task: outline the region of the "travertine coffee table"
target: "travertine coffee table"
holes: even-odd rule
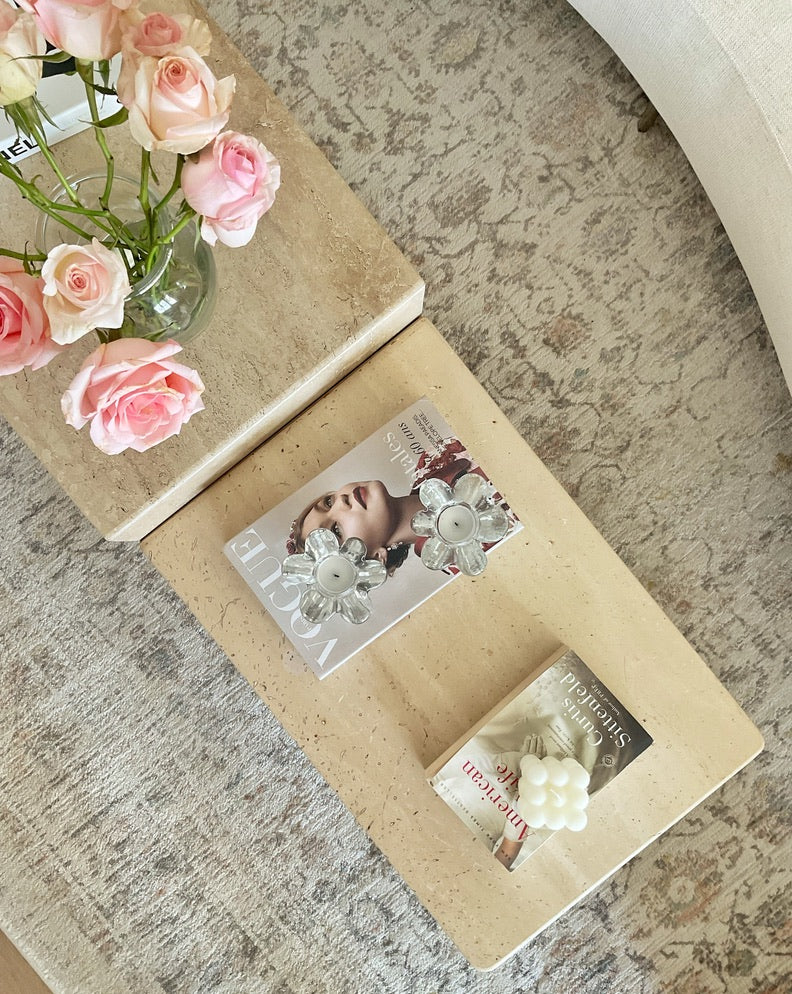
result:
[[[291,734],[436,919],[475,967],[490,969],[565,911],[741,768],[762,748],[761,735],[716,678],[514,429],[429,322],[421,319],[147,538],[143,548]],[[224,543],[407,405],[426,394],[479,459],[522,520],[526,529],[497,550],[481,578],[458,578],[322,682],[310,674],[223,554]],[[574,648],[654,737],[654,744],[591,802],[589,826],[581,833],[560,832],[512,875],[498,863],[426,784],[423,770],[562,643]]]
[[[6,417],[87,516],[108,539],[140,539],[315,399],[421,313],[424,287],[421,278],[276,97],[214,23],[210,64],[218,77],[234,73],[238,84],[228,127],[257,137],[281,160],[283,181],[274,208],[263,218],[253,242],[243,249],[217,249],[218,301],[211,327],[180,356],[200,372],[206,385],[204,412],[194,417],[179,436],[143,454],[131,452],[108,458],[93,447],[86,428],[79,434],[63,423],[58,400],[88,353],[98,344],[91,334],[44,369],[0,378],[0,413]],[[0,243],[21,248],[35,229],[35,212],[21,201],[12,183],[0,182]],[[68,172],[79,173],[99,161],[94,139],[87,131],[56,146]],[[117,151],[117,170],[136,176],[140,151],[130,143]],[[207,18],[201,6],[188,0],[169,0],[166,6]],[[47,171],[39,155],[21,164],[26,175]],[[170,177],[174,159],[164,158],[162,175]]]

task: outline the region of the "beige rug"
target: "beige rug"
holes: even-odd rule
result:
[[[212,11],[427,279],[427,312],[514,422],[764,732],[768,749],[757,761],[502,968],[484,976],[471,970],[234,670],[135,548],[104,543],[9,430],[2,427],[0,549],[0,923],[58,994],[327,994],[535,991],[779,994],[792,990],[792,891],[789,769],[792,405],[748,284],[715,215],[678,147],[662,123],[644,136],[635,129],[645,99],[614,55],[562,0],[330,0],[211,0]],[[306,815],[305,796],[319,800],[319,824]]]

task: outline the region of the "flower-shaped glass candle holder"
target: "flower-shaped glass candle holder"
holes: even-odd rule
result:
[[[368,592],[382,584],[387,576],[386,567],[377,560],[367,559],[367,547],[360,538],[350,537],[340,547],[336,535],[328,529],[320,528],[310,532],[305,541],[305,552],[291,555],[284,560],[282,571],[284,578],[295,583],[303,582],[307,585],[300,599],[300,612],[310,623],[322,623],[337,613],[351,623],[361,624],[369,618],[372,609]]]
[[[560,760],[552,756],[541,758],[529,754],[522,758],[520,766],[519,797],[517,803],[517,809],[520,815],[531,828],[547,828],[555,830],[565,827],[575,831],[581,831],[587,824],[586,809],[590,800],[587,791],[590,778],[588,772],[576,759],[569,757]]]
[[[418,496],[425,509],[418,512],[412,519],[412,527],[417,535],[428,537],[421,551],[421,562],[430,569],[440,570],[454,563],[466,575],[479,575],[485,568],[488,561],[482,546],[498,541],[505,536],[509,528],[509,519],[502,507],[492,504],[489,494],[492,485],[476,473],[467,473],[458,479],[453,489],[441,479],[430,478],[419,487]]]

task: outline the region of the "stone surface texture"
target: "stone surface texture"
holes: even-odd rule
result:
[[[281,162],[282,184],[272,209],[265,215],[252,242],[240,249],[215,248],[218,287],[216,308],[209,329],[185,347],[178,359],[198,370],[206,386],[203,398],[206,407],[175,437],[143,454],[129,451],[110,459],[94,447],[86,428],[78,433],[64,423],[58,401],[85,358],[99,343],[89,334],[38,373],[21,373],[0,382],[0,409],[102,534],[116,540],[140,539],[421,313],[423,280],[272,91],[222,32],[215,30],[210,62],[218,76],[236,75],[236,88],[229,128],[261,139]],[[35,231],[36,213],[5,180],[0,242],[18,250]],[[92,134],[86,131],[58,147],[67,175],[80,172],[101,160]],[[118,129],[125,141],[113,142],[117,171],[136,176],[140,151],[123,127]],[[170,182],[176,157],[162,154],[154,160],[163,182]],[[38,156],[22,163],[28,176],[43,170]],[[199,5],[171,4],[200,13]]]
[[[427,281],[426,311],[528,442],[763,732],[767,748],[750,766],[499,970],[474,973],[260,700],[136,547],[105,543],[10,429],[3,431],[0,625],[0,922],[58,994],[358,994],[362,991],[479,994],[513,991],[649,994],[781,994],[792,987],[789,953],[792,912],[789,753],[792,404],[752,294],[720,224],[683,155],[662,123],[643,136],[635,128],[646,99],[612,52],[563,0],[437,0],[318,4],[304,0],[211,0],[210,10]]]
[[[421,318],[299,417],[143,541],[144,551],[253,686],[423,903],[476,968],[492,969],[749,762],[762,746],[761,736],[706,666],[517,433],[429,321]],[[486,572],[474,580],[461,576],[322,682],[316,679],[223,553],[225,544],[288,495],[311,481],[317,460],[330,464],[422,396],[429,398],[503,494],[525,528],[492,552]],[[583,833],[557,833],[517,872],[510,875],[427,785],[425,769],[550,657],[561,643],[573,647],[655,740],[652,747],[591,803],[589,827]],[[275,585],[266,591],[279,606],[295,595]],[[399,569],[388,583],[395,592],[409,582]],[[258,558],[278,556],[277,547]]]

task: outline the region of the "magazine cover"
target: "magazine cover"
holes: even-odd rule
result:
[[[460,574],[452,563],[443,569],[428,569],[421,557],[427,539],[413,531],[414,517],[424,508],[418,496],[422,482],[437,479],[453,487],[465,474],[474,474],[486,482],[487,505],[504,509],[507,531],[501,540],[480,546],[486,554],[523,527],[476,459],[426,398],[407,408],[299,490],[234,537],[223,547],[226,555],[317,676],[323,678]],[[341,544],[354,536],[365,543],[367,558],[381,562],[384,582],[369,594],[371,613],[366,621],[355,625],[338,614],[320,622],[308,622],[300,609],[303,587],[282,572],[285,559],[304,553],[306,537],[318,528],[330,530]]]
[[[531,828],[521,816],[518,807],[521,762],[526,755],[575,759],[586,771],[588,797],[596,794],[653,742],[646,731],[576,654],[564,647],[547,660],[541,673],[522,684],[427,770],[428,783],[506,868],[514,871],[554,833],[550,828]]]

